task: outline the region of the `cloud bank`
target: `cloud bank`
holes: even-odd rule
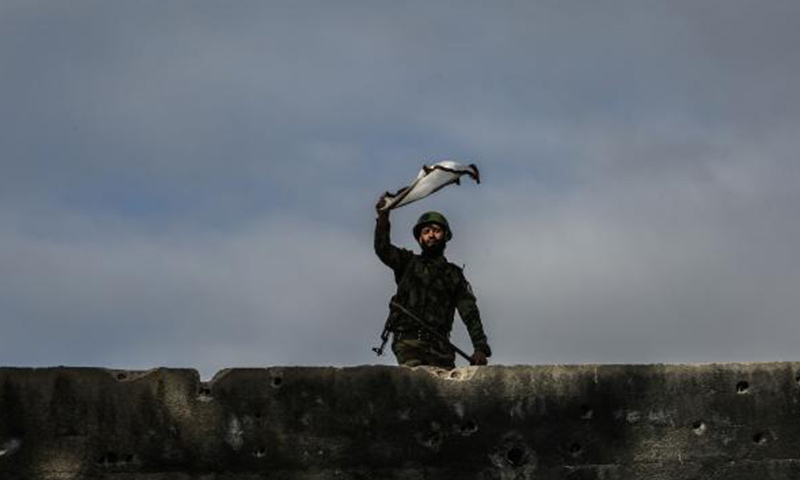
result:
[[[101,365],[138,368],[162,365],[199,367],[205,377],[228,365],[393,363],[371,356],[393,286],[390,274],[372,255],[373,206],[380,192],[398,188],[425,163],[448,159],[480,165],[483,184],[455,187],[393,214],[395,242],[413,248],[409,231],[417,215],[430,208],[446,211],[457,234],[447,253],[455,263],[467,265],[499,363],[747,361],[793,359],[800,278],[794,247],[800,239],[795,210],[800,199],[797,133],[800,119],[797,7],[790,2],[703,1],[659,4],[619,1],[602,7],[591,2],[507,2],[500,6],[476,2],[418,2],[378,5],[372,2],[242,2],[225,6],[211,2],[111,4],[92,2],[5,2],[0,8],[0,168],[0,327],[0,365]],[[463,327],[454,337],[466,345]]]

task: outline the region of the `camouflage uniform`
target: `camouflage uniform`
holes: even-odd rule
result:
[[[391,299],[403,306],[444,336],[449,338],[456,308],[466,326],[475,350],[480,350],[488,356],[492,355],[483,328],[475,296],[460,267],[451,263],[443,256],[418,255],[409,250],[396,247],[390,242],[390,224],[387,216],[380,215],[377,221],[374,239],[375,252],[382,262],[393,270],[398,292]],[[399,310],[390,306],[389,324],[393,334],[392,348],[399,364],[408,366],[431,365],[446,368],[455,368],[455,353],[447,344],[434,338]]]

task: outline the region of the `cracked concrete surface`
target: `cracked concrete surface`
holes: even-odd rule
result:
[[[0,368],[0,480],[98,479],[143,480],[180,479],[228,480],[352,478],[423,479],[765,479],[800,478],[800,363],[774,363],[687,365],[575,365],[466,367],[454,370],[373,366],[345,368],[289,367],[223,370],[211,382],[201,382],[196,370],[164,368],[138,372],[89,368]]]

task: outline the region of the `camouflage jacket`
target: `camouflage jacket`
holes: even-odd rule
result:
[[[390,225],[388,217],[379,216],[376,226],[374,240],[375,251],[380,260],[393,270],[398,290],[392,300],[402,305],[435,329],[448,336],[452,328],[456,308],[466,326],[474,348],[483,351],[488,357],[492,354],[483,328],[479,311],[470,285],[464,276],[462,269],[451,263],[443,256],[433,257],[416,254],[409,250],[396,247],[390,242]],[[416,323],[394,307],[390,309],[390,323],[392,331],[398,332],[419,330]]]

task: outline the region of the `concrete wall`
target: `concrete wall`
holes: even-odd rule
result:
[[[194,370],[160,369],[141,372],[70,368],[32,369],[0,368],[0,480],[73,479],[324,479],[400,478],[407,479],[800,479],[800,363],[602,366],[513,366],[469,367],[451,371],[389,367],[236,369],[221,372],[212,382],[202,384]]]

